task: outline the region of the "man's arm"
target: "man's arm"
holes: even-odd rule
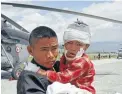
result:
[[[88,72],[88,74],[84,76],[80,82],[81,83],[77,83],[77,85],[79,88],[87,90],[93,94],[96,94],[96,90],[95,89],[92,85],[93,80],[94,82],[95,71],[93,63],[91,61],[91,67]]]
[[[50,83],[47,79],[46,77],[42,76],[39,75],[33,72],[27,71],[24,70],[21,74],[18,80],[17,85],[17,94],[46,94],[47,87]]]
[[[87,70],[88,72],[88,70],[90,67],[89,62],[88,62],[84,59],[82,59],[74,63],[72,63],[70,67],[65,70],[61,72],[49,71],[47,71],[47,77],[50,81],[55,82],[53,81],[58,81],[64,83],[70,82],[71,81],[75,79],[80,76],[82,76]]]

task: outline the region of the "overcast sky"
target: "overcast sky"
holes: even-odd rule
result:
[[[74,21],[76,21],[77,18],[88,24],[90,27],[90,28],[92,35],[92,42],[111,41],[122,41],[122,24],[113,23],[99,20],[94,19],[81,16],[71,15],[66,14],[62,13],[52,12],[41,10],[29,9],[17,8],[10,6],[3,6],[2,4],[1,8],[1,12],[11,18],[22,26],[30,32],[36,27],[42,25],[48,26],[55,30],[58,36],[59,40],[59,42],[62,42],[63,38],[62,40],[63,33],[65,29],[68,24]],[[28,2],[23,0],[20,2],[15,1],[18,3],[25,3],[43,6],[58,8],[71,10],[86,13],[96,15],[104,17],[113,19],[120,20],[122,21],[122,1],[109,1],[105,2],[105,1],[100,2],[94,1],[28,1]],[[7,0],[1,0],[7,2],[8,2]],[[9,2],[13,2],[14,1],[10,1]]]

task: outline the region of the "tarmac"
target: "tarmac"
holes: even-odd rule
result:
[[[122,59],[118,60],[119,59],[112,59],[114,60],[110,59],[112,60],[101,60],[97,63],[101,63],[99,64],[95,64],[94,63],[96,72],[95,79],[95,80],[93,84],[95,86],[97,93],[95,94],[122,94]],[[104,61],[104,63],[101,62]],[[96,60],[95,62],[97,62]]]
[[[92,61],[94,64],[96,72],[95,79],[93,83],[93,87],[94,86],[96,90],[96,94],[122,94],[122,59],[104,59],[102,60],[96,60]],[[6,78],[10,76],[10,73],[8,73],[8,74],[3,71],[2,70],[1,76],[2,80],[1,81],[1,94],[17,94],[16,87],[16,82],[17,82],[16,80],[10,81]]]

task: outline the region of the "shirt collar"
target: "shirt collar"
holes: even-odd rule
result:
[[[50,68],[47,68],[39,64],[33,59],[32,59],[31,63],[32,63],[40,67],[41,69],[46,70],[50,70]]]

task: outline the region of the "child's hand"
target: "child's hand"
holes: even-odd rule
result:
[[[47,72],[45,70],[39,69],[37,73],[41,75],[46,76],[47,74]]]

